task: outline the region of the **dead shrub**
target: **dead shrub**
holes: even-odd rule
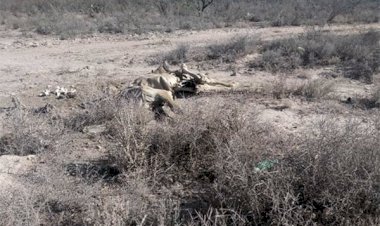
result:
[[[162,190],[160,195],[156,195],[154,191],[151,190],[147,181],[143,179],[128,179],[129,185],[122,189],[118,189],[116,194],[111,194],[106,198],[98,199],[88,205],[89,208],[86,215],[89,220],[88,224],[97,225],[104,225],[108,226],[117,225],[174,225],[179,221],[175,218],[178,216],[178,203],[171,195],[171,193],[164,189]]]
[[[56,35],[63,39],[73,38],[79,35],[91,33],[95,31],[95,26],[86,20],[86,18],[82,16],[74,14],[61,14],[52,12],[51,14],[45,13],[35,17],[31,22],[32,26],[34,26],[37,33],[44,35]]]
[[[70,176],[74,176],[82,179],[88,182],[94,183],[99,181],[106,182],[116,182],[117,180],[117,176],[119,176],[121,172],[117,166],[109,163],[109,160],[102,160],[98,161],[94,161],[87,163],[70,163],[66,165],[66,170],[69,174]]]
[[[377,88],[377,89],[373,91],[371,95],[369,97],[361,98],[350,98],[350,101],[346,102],[352,105],[363,109],[367,109],[380,108],[380,88]]]
[[[213,162],[216,154],[216,146],[215,137],[222,140],[228,140],[228,137],[236,132],[242,124],[242,119],[236,109],[225,107],[229,105],[218,103],[210,106],[215,111],[209,112],[205,112],[193,106],[188,110],[164,127],[157,127],[153,132],[150,152],[157,156],[153,163],[161,168],[166,168],[171,166],[170,170],[167,175],[160,175],[162,179],[178,181],[191,180],[203,180],[211,182],[216,178],[211,167],[210,169],[210,162]],[[196,116],[204,119],[200,121],[190,118]],[[220,114],[223,108],[224,114]]]
[[[373,77],[374,69],[369,66],[367,62],[351,61],[350,62],[344,63],[343,66],[343,76],[347,78],[358,80],[362,80],[363,82],[371,84],[373,81]]]
[[[251,67],[256,67],[267,70],[274,71],[286,71],[295,69],[299,67],[308,67],[338,64],[343,71],[344,76],[355,79],[362,80],[366,82],[372,82],[372,75],[379,70],[378,52],[380,48],[378,42],[380,36],[378,32],[374,31],[369,31],[365,33],[357,35],[349,35],[341,36],[326,34],[319,32],[310,32],[295,38],[278,40],[272,41],[264,45],[261,51],[263,56],[258,60],[251,63]]]
[[[302,174],[299,183],[299,189],[301,201],[310,203],[312,208],[316,211],[316,219],[323,224],[329,224],[333,222],[338,222],[342,223],[346,221],[355,224],[361,219],[376,219],[375,214],[379,211],[375,204],[379,201],[376,195],[377,186],[373,184],[374,180],[379,174],[379,167],[376,166],[378,159],[372,157],[379,153],[377,146],[379,142],[378,131],[369,123],[365,125],[353,119],[344,121],[334,118],[330,120],[323,119],[316,122],[313,129],[308,132],[305,137],[305,142],[296,153],[292,153],[288,160],[290,164],[297,167],[292,168]]]
[[[111,161],[114,161],[119,168],[127,171],[131,171],[145,167],[147,159],[147,150],[150,144],[149,141],[150,140],[148,123],[153,120],[153,114],[146,109],[138,106],[131,102],[130,104],[116,113],[112,121],[108,125],[107,131],[109,138],[113,144],[112,149],[110,149],[110,155]]]
[[[215,132],[220,133],[225,129],[236,128],[237,124],[234,125],[229,121],[233,119],[231,115],[226,115],[227,118],[216,119],[212,117],[202,116],[206,113],[190,106],[190,109],[186,109],[182,115],[177,115],[175,118],[161,124],[151,125],[152,115],[147,113],[145,109],[134,108],[122,110],[116,119],[114,124],[111,124],[110,133],[114,144],[120,144],[115,150],[112,155],[122,163],[124,162],[124,169],[130,170],[138,167],[146,166],[151,161],[158,161],[154,164],[173,164],[173,170],[178,167],[182,170],[201,170],[196,167],[192,166],[191,162],[196,163],[199,157],[205,158],[207,151],[213,151],[213,146],[210,137],[212,135],[211,130],[215,130]],[[206,121],[201,122],[189,119],[193,115],[197,115],[200,117],[204,117]],[[152,159],[152,156],[157,156],[153,158],[169,158],[161,161]],[[188,161],[195,157],[194,161]],[[202,156],[197,154],[203,152]],[[199,163],[203,164],[204,160]]]
[[[155,55],[147,59],[147,62],[151,65],[161,64],[165,60],[169,63],[175,65],[188,62],[189,58],[189,56],[190,46],[186,44],[181,44],[183,45],[178,45],[174,50],[170,51],[164,55],[162,54]]]
[[[259,120],[260,111],[251,108],[245,112],[223,98],[201,98],[186,103],[183,113],[159,122],[153,121],[153,115],[147,110],[129,105],[125,108],[119,108],[107,122],[108,130],[103,136],[109,155],[110,164],[116,166],[122,176],[119,184],[107,184],[100,180],[95,183],[88,183],[86,176],[93,177],[92,170],[100,174],[104,169],[85,165],[73,165],[74,173],[86,175],[73,180],[67,174],[67,165],[56,164],[63,161],[66,139],[61,140],[58,151],[52,155],[51,164],[36,182],[36,186],[45,190],[31,189],[35,193],[21,194],[9,202],[0,202],[0,223],[13,225],[23,223],[84,225],[116,225],[120,224],[145,225],[207,224],[212,225],[266,225],[273,224],[302,225],[329,224],[376,225],[379,221],[379,194],[380,161],[379,157],[380,133],[377,116],[365,118],[366,122],[354,118],[345,120],[339,117],[326,117],[305,125],[299,134],[287,133]],[[319,83],[307,89],[320,89]],[[312,97],[325,92],[317,91]]]
[[[259,61],[255,61],[251,63],[250,67],[256,67],[275,72],[285,70],[291,70],[295,69],[299,67],[301,61],[298,54],[296,53],[292,53],[285,57],[283,56],[281,52],[277,51],[273,51],[271,50],[269,51],[265,51]]]
[[[247,55],[253,52],[255,47],[255,42],[254,40],[247,37],[240,37],[229,40],[228,42],[220,44],[214,44],[207,47],[208,52],[206,57],[210,60],[219,60],[222,62],[230,63],[234,62],[238,59]]]
[[[83,99],[81,106],[84,110],[79,110],[75,112],[64,120],[65,127],[71,129],[75,131],[81,131],[87,126],[96,125],[100,125],[112,120],[115,116],[119,108],[121,103],[117,101],[114,97],[110,96],[111,95],[97,93],[93,96],[88,98]]]
[[[322,79],[317,79],[308,82],[300,86],[298,90],[295,91],[295,94],[299,94],[307,98],[308,99],[317,99],[326,97],[326,96],[332,92],[334,87],[334,83],[330,81]]]
[[[270,89],[269,91],[273,97],[273,98],[277,99],[281,99],[285,97],[289,97],[290,96],[289,87],[288,89],[286,80],[276,80],[270,85],[272,86],[268,88]]]
[[[162,60],[166,60],[171,64],[178,65],[176,64],[184,63],[188,61],[188,53],[190,48],[189,45],[183,44],[181,45],[180,45],[174,50],[168,53],[164,56]]]
[[[115,34],[122,33],[125,31],[124,24],[118,17],[105,17],[103,18],[99,17],[98,20],[97,28],[100,33],[104,33]]]
[[[334,82],[324,79],[320,79],[310,80],[305,82],[292,84],[283,79],[274,81],[272,85],[268,87],[268,91],[273,97],[277,99],[288,98],[294,96],[300,96],[305,98],[308,100],[322,99],[329,95],[333,91],[334,87]]]
[[[103,171],[109,169],[104,169],[102,164],[99,168],[84,164],[73,164],[67,165],[63,164],[67,159],[67,141],[65,137],[53,155],[44,155],[41,159],[50,159],[29,176],[24,178],[23,189],[7,190],[0,193],[0,225],[7,225],[123,225],[137,225],[141,224],[160,225],[174,225],[178,205],[171,192],[167,189],[150,186],[148,178],[138,170],[123,177],[123,185],[111,184],[106,180],[98,179],[99,176],[104,176]],[[70,170],[66,171],[68,166]],[[76,176],[75,180],[72,176]]]
[[[192,182],[185,187],[193,192],[191,197],[182,197],[183,206],[189,208],[181,220],[191,219],[196,222],[206,220],[214,223],[219,218],[212,216],[224,211],[235,213],[229,216],[239,216],[240,222],[259,224],[271,223],[306,224],[340,222],[356,222],[360,219],[376,220],[376,187],[371,185],[379,171],[378,160],[369,158],[377,154],[378,132],[372,128],[349,122],[331,121],[309,126],[316,129],[306,132],[305,137],[299,140],[279,134],[252,118],[248,122],[232,111],[221,116],[214,109],[213,113],[204,115],[200,112],[190,110],[203,118],[203,124],[192,120],[184,113],[189,122],[182,124],[166,125],[155,130],[148,160],[149,171],[154,175],[155,184],[164,183],[166,184]],[[277,160],[278,163],[268,170],[256,170],[258,164],[265,160]],[[344,214],[345,209],[357,209],[361,211],[353,211],[348,215]],[[228,223],[231,218],[224,216]],[[361,156],[368,151],[369,156]],[[352,156],[354,149],[359,151]],[[198,188],[208,192],[199,192]],[[362,147],[361,142],[367,142]],[[359,166],[365,167],[359,171]],[[163,168],[165,173],[159,173]]]
[[[6,154],[17,155],[24,155],[37,154],[43,152],[52,148],[52,145],[55,141],[63,132],[63,125],[61,120],[58,116],[54,115],[36,114],[25,109],[16,108],[6,120],[7,121],[6,128],[9,133],[0,138],[0,155]]]
[[[315,129],[306,128],[305,136],[298,140],[284,138],[277,143],[285,146],[277,146],[275,142],[270,142],[260,150],[260,145],[256,152],[248,151],[245,155],[241,155],[242,151],[228,145],[219,149],[219,162],[214,163],[217,167],[217,183],[213,186],[217,191],[217,196],[225,209],[239,210],[240,214],[254,224],[296,224],[311,225],[316,223],[325,224],[349,222],[355,224],[362,220],[369,222],[376,222],[378,209],[377,204],[379,200],[376,194],[378,186],[373,184],[379,174],[378,158],[372,158],[380,152],[377,146],[379,141],[378,132],[368,124],[369,127],[348,121],[339,122],[334,120],[321,121],[311,126]],[[280,163],[269,170],[255,171],[256,163],[262,159],[278,159]],[[260,156],[264,150],[268,150],[267,155]],[[262,141],[267,140],[261,136]],[[245,144],[250,140],[244,140]]]
[[[56,20],[55,15],[75,14],[85,17],[90,27],[99,29],[86,29],[85,32],[103,32],[118,33],[125,30],[136,33],[155,31],[161,31],[168,27],[183,29],[200,29],[224,26],[231,26],[244,20],[258,21],[275,26],[319,25],[327,23],[342,22],[358,22],[371,23],[379,20],[377,2],[372,0],[324,0],[311,2],[303,0],[273,1],[254,0],[250,2],[243,0],[235,0],[234,2],[223,0],[215,4],[208,5],[207,9],[203,12],[202,2],[207,1],[163,0],[156,1],[146,0],[134,1],[114,0],[93,0],[89,1],[81,0],[16,0],[3,0],[0,5],[1,15],[8,14],[25,17],[27,23],[19,23],[23,29],[34,30],[44,33],[56,34],[54,21],[60,23],[60,20]],[[38,20],[42,14],[46,14],[47,26],[37,23],[31,23],[30,21]],[[12,27],[14,23],[5,21],[5,25]],[[74,36],[83,34],[74,32]],[[73,19],[70,23],[77,24]],[[63,37],[72,37],[67,35]]]

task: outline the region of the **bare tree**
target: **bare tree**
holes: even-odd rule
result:
[[[356,5],[357,6],[364,1],[362,0],[344,0],[346,1],[338,0],[329,0],[329,6],[331,11],[326,21],[329,23],[331,22],[339,15],[348,13],[355,9]]]
[[[161,15],[168,16],[170,10],[170,6],[171,2],[170,0],[159,0],[155,1],[155,5],[159,11]]]
[[[212,4],[213,4],[214,0],[198,0],[197,2],[197,4],[198,2],[197,7],[200,12],[204,12],[204,10]]]

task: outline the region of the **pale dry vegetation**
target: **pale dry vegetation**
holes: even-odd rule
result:
[[[40,156],[56,156],[49,160],[59,164],[49,164],[49,170],[41,172],[39,178],[32,186],[43,186],[44,190],[37,190],[30,194],[17,194],[18,199],[1,207],[6,212],[0,212],[1,225],[208,225],[269,225],[298,224],[375,225],[379,223],[379,191],[380,162],[379,158],[380,132],[377,117],[368,115],[365,124],[354,118],[343,119],[338,116],[321,118],[309,123],[298,135],[282,133],[272,126],[258,120],[259,110],[246,111],[235,104],[226,102],[225,98],[209,97],[201,104],[187,100],[183,113],[170,119],[158,122],[152,121],[153,115],[147,110],[128,103],[120,104],[111,98],[89,111],[85,119],[74,114],[71,119],[57,119],[62,126],[64,121],[75,121],[74,125],[84,126],[99,123],[106,124],[107,130],[95,138],[101,141],[107,152],[104,161],[81,164],[66,164],[64,158],[70,136],[78,136],[77,126],[67,128],[50,123],[50,116],[40,116],[44,123],[28,118],[33,125],[24,124],[14,132],[21,140],[30,139],[23,131],[43,125],[46,131],[57,130],[61,136],[52,136],[48,140],[51,144]],[[320,94],[308,94],[318,82],[311,82],[302,89],[306,96],[318,98]],[[274,163],[266,168],[257,168],[266,160]],[[23,152],[23,146],[15,147],[15,155]],[[113,108],[112,118],[104,113]],[[95,121],[89,119],[96,115]],[[77,177],[74,183],[72,177]]]
[[[325,34],[319,31],[312,31],[294,38],[275,40],[268,43],[264,44],[261,50],[262,56],[257,60],[251,63],[251,67],[274,71],[287,71],[296,69],[302,67],[312,67],[319,66],[338,65],[337,70],[341,70],[344,77],[361,80],[370,84],[373,80],[373,75],[379,71],[380,62],[378,57],[380,48],[379,44],[380,36],[379,32],[373,30],[357,35],[339,35]]]
[[[260,0],[249,1],[245,0],[234,1],[224,0],[194,0],[190,1],[162,0],[125,1],[115,0],[107,1],[101,0],[81,1],[67,0],[2,0],[0,4],[0,22],[13,29],[33,30],[41,34],[55,34],[64,39],[79,35],[97,32],[106,33],[140,33],[150,31],[165,31],[169,32],[175,29],[194,29],[231,26],[237,22],[256,23],[262,26],[274,25],[274,26],[322,24],[336,22],[352,22],[371,23],[379,21],[378,8],[380,3],[375,0],[325,0],[321,1],[293,0],[288,1]]]
[[[62,132],[63,125],[59,117],[52,112],[50,113],[42,113],[37,110],[39,109],[32,109],[28,111],[19,109],[15,109],[10,116],[7,117],[7,122],[6,128],[9,134],[0,138],[0,155],[8,154],[17,155],[21,155],[38,154],[47,150],[56,140],[60,136]]]
[[[355,106],[360,108],[367,109],[380,108],[380,88],[378,88],[374,90],[369,97],[364,97],[366,98],[360,97],[359,98],[357,97],[351,98],[349,102]]]
[[[310,101],[316,100],[320,100],[328,97],[329,94],[333,93],[334,89],[334,82],[330,80],[326,79],[320,79],[310,80],[302,82],[295,84],[289,84],[286,80],[282,79],[277,79],[279,80],[274,81],[270,86],[266,88],[266,92],[269,92],[273,98],[279,99],[295,97],[300,97]]]
[[[129,72],[136,73],[149,64],[160,64],[165,60],[176,67],[185,62],[192,66],[213,68],[212,74],[238,67],[234,77],[225,76],[242,86],[200,93],[189,98],[176,99],[182,109],[158,120],[156,114],[121,95],[117,94],[126,83],[88,85],[83,89],[79,89],[76,98],[55,100],[52,96],[41,98],[33,105],[43,102],[53,103],[32,108],[19,104],[1,109],[1,121],[5,135],[0,136],[0,155],[36,156],[32,171],[17,176],[4,171],[4,184],[0,184],[0,225],[140,225],[224,225],[380,225],[380,91],[378,80],[380,61],[379,32],[371,29],[360,33],[334,34],[314,29],[298,36],[262,41],[255,37],[241,36],[216,42],[191,46],[184,41],[163,53],[150,56],[118,52],[112,64],[123,67],[122,72],[104,64],[86,66],[89,72],[99,69],[95,79],[102,80],[101,74],[129,76]],[[373,0],[190,0],[87,0],[0,0],[0,22],[9,28],[36,32],[43,35],[58,35],[62,40],[92,33],[140,33],[154,31],[171,32],[177,29],[199,29],[239,25],[276,26],[322,25],[328,23],[367,23],[378,22],[379,1]],[[305,69],[310,71],[323,68],[346,78],[340,79],[307,74],[302,79],[290,74]],[[166,40],[155,40],[137,46],[134,39],[131,50],[154,43],[167,44]],[[62,44],[66,54],[82,61],[81,52],[75,53]],[[52,58],[55,54],[54,45],[44,49]],[[65,66],[57,75],[69,74],[71,66]],[[86,84],[92,84],[92,75],[88,73]],[[34,95],[25,91],[23,99]],[[340,97],[337,91],[348,87]],[[99,58],[102,52],[99,47],[95,55]],[[96,63],[85,57],[86,64]],[[13,69],[9,68],[3,72],[11,74]]]
[[[154,55],[148,58],[147,61],[149,64],[156,65],[161,63],[165,60],[171,64],[176,65],[183,63],[194,61],[200,63],[215,64],[219,65],[226,64],[231,64],[235,63],[239,60],[256,51],[258,41],[253,37],[242,36],[240,37],[233,38],[226,41],[215,44],[211,44],[204,47],[193,47],[188,44],[182,44],[177,46],[174,50],[170,51],[165,54]]]
[[[166,61],[170,64],[175,65],[177,65],[181,63],[185,63],[189,61],[191,57],[189,56],[190,54],[190,45],[184,44],[177,46],[175,49],[170,51],[165,54],[161,54],[155,55],[151,57],[147,60],[149,64],[154,65],[160,64],[164,61]]]
[[[254,38],[244,37],[237,37],[239,38],[234,38],[224,43],[216,44],[214,44],[207,46],[207,51],[206,55],[208,60],[217,60],[222,63],[234,63],[236,60],[245,56],[252,53],[255,49],[256,45],[256,41]]]

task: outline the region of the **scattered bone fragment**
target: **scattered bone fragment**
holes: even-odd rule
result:
[[[51,92],[49,89],[45,89],[45,90],[41,92],[38,96],[40,97],[49,96]]]
[[[52,91],[49,87],[41,92],[38,96],[41,97],[49,96],[51,94],[55,95],[58,98],[56,99],[68,98],[72,98],[76,97],[77,91],[73,86],[69,86],[72,88],[68,89],[64,87],[57,86],[55,90]]]

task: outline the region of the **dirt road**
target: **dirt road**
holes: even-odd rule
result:
[[[155,54],[164,53],[174,48],[180,44],[188,44],[192,47],[202,46],[213,43],[222,42],[233,37],[249,35],[264,40],[286,37],[299,34],[311,28],[298,27],[260,28],[256,27],[248,28],[228,28],[199,31],[179,31],[167,34],[148,34],[139,36],[121,35],[116,36],[106,35],[94,35],[90,37],[79,38],[74,40],[60,40],[56,38],[30,34],[26,35],[19,31],[4,30],[3,26],[0,30],[0,97],[5,97],[11,94],[18,94],[35,96],[37,91],[42,89],[49,85],[57,85],[90,84],[97,80],[114,79],[127,79],[145,74],[154,68],[146,63],[146,58]],[[322,29],[327,31],[331,30],[339,33],[358,32],[370,29],[380,29],[380,24],[371,24],[369,25],[343,25],[329,26]]]

